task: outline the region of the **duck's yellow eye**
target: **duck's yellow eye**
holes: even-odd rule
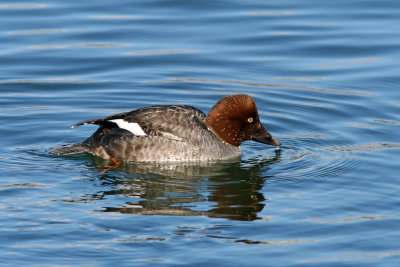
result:
[[[247,119],[248,123],[253,123],[254,119],[255,118],[250,117]]]

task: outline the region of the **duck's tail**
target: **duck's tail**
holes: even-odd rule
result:
[[[82,143],[75,143],[77,144],[72,144],[63,146],[50,150],[49,153],[55,155],[69,155],[83,153],[85,152],[89,152],[89,150],[87,146],[86,146]]]

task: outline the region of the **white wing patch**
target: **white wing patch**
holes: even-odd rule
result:
[[[113,120],[109,120],[117,124],[119,128],[127,130],[131,132],[135,135],[140,136],[145,136],[146,134],[143,130],[138,123],[130,123],[121,119],[117,119]]]

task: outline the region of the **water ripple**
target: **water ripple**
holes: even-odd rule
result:
[[[281,240],[261,241],[256,241],[245,239],[241,239],[239,240],[235,240],[236,243],[241,243],[255,245],[261,244],[268,245],[288,245],[301,244],[305,244],[318,242],[321,240],[311,240],[299,239]]]
[[[250,86],[259,87],[273,87],[280,88],[293,89],[319,92],[332,94],[343,95],[349,95],[368,96],[374,94],[370,92],[339,90],[320,88],[313,87],[309,86],[294,85],[282,84],[273,84],[253,82],[237,81],[222,80],[218,80],[203,78],[172,78],[167,80],[162,80],[146,81],[149,83],[165,83],[172,82],[170,83],[176,82],[199,83],[215,83],[230,84]]]
[[[13,31],[9,32],[9,34],[20,35],[31,35],[46,34],[50,34],[67,32],[67,30],[65,29],[39,29],[35,30],[27,30]]]
[[[341,152],[371,152],[376,150],[391,149],[396,149],[400,148],[400,144],[394,143],[371,143],[369,144],[354,145],[340,146],[328,146],[324,148],[326,150],[337,154]]]
[[[8,80],[4,80],[0,81],[0,85],[2,82],[3,84],[12,83],[85,83],[100,82],[104,82],[101,80],[81,79],[76,78],[58,77],[51,77],[51,78],[31,79],[20,79]]]
[[[263,16],[270,16],[293,15],[299,14],[299,12],[289,11],[255,11],[253,12],[249,12],[245,13],[248,15]]]
[[[135,55],[139,56],[148,55],[154,55],[173,54],[179,54],[192,53],[196,53],[199,51],[187,49],[175,49],[173,50],[154,50],[138,51],[128,52],[124,54],[129,55]]]
[[[96,15],[94,16],[89,16],[89,18],[93,19],[97,19],[114,20],[127,20],[138,19],[142,18],[141,16],[125,15]]]
[[[51,46],[50,45],[46,46],[31,46],[28,48],[33,49],[40,49],[44,50],[59,49],[78,48],[100,48],[119,47],[125,47],[133,45],[129,43],[83,43],[81,44],[59,45],[55,45]]]
[[[44,8],[48,6],[45,4],[2,4],[4,5],[0,5],[0,9],[33,9]]]
[[[307,220],[313,222],[318,223],[345,223],[361,221],[370,220],[384,219],[391,218],[396,218],[396,216],[390,215],[385,215],[376,214],[372,215],[368,215],[353,217],[349,217],[341,219],[331,220],[325,220],[316,218],[314,219],[309,219]]]
[[[305,135],[304,134],[292,139],[282,138],[283,147],[282,145],[283,152],[280,159],[281,165],[276,166],[277,177],[290,177],[303,180],[312,178],[323,177],[325,178],[330,177],[345,176],[357,172],[358,168],[368,163],[371,159],[371,157],[357,153],[367,149],[367,147],[361,147],[354,145],[347,145],[327,146],[326,144],[330,138],[322,138],[318,135],[309,134]]]
[[[347,262],[352,260],[353,259],[374,260],[382,258],[397,256],[400,256],[400,251],[385,251],[387,252],[373,253],[375,252],[367,253],[359,253],[357,254],[353,253],[349,253],[345,255],[341,255],[328,258],[316,258],[304,259],[299,262],[304,263],[312,263],[333,262]],[[340,264],[338,263],[338,265],[342,265]]]
[[[387,120],[379,119],[372,119],[370,120],[375,122],[387,124],[400,125],[400,122]]]
[[[19,188],[23,187],[36,188],[45,188],[51,186],[49,185],[40,184],[26,183],[19,183],[17,184],[4,184],[0,185],[0,189],[11,188]]]

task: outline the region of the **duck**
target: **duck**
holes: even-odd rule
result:
[[[251,140],[279,148],[280,144],[264,127],[260,121],[258,111],[254,99],[246,94],[224,96],[212,107],[207,115],[197,108],[187,105],[159,105],[141,108],[128,112],[115,114],[102,118],[83,121],[73,124],[72,128],[83,125],[90,124],[99,125],[98,129],[88,138],[80,143],[63,146],[52,150],[51,154],[62,155],[68,155],[82,153],[88,153],[118,163],[123,161],[134,162],[167,162],[224,161],[237,159],[241,157],[242,153],[240,146],[245,141]]]

